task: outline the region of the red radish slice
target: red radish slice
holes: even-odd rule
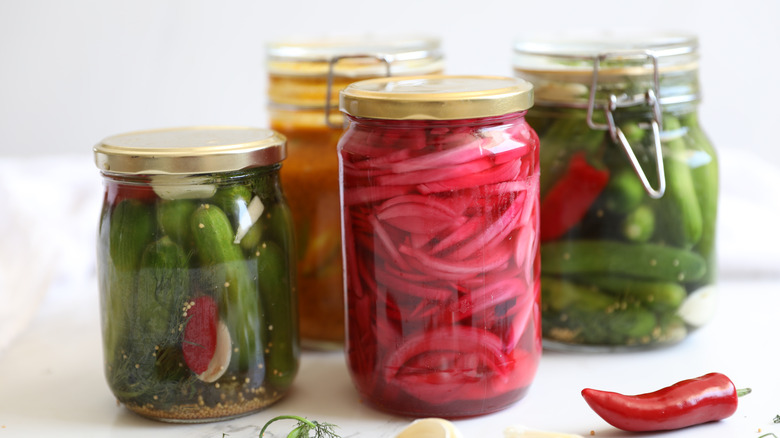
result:
[[[216,350],[217,338],[218,309],[214,300],[208,296],[201,296],[190,302],[186,311],[186,323],[182,345],[182,350],[185,361],[190,370],[199,375],[207,370]]]

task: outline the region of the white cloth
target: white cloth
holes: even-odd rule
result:
[[[0,354],[39,312],[67,311],[79,316],[84,308],[95,309],[89,302],[97,301],[95,266],[95,250],[97,226],[102,195],[102,187],[99,173],[91,160],[91,156],[56,156],[32,158],[0,157],[0,227],[2,234],[0,241]]]

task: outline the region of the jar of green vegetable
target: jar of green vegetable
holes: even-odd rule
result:
[[[102,175],[105,193],[99,224],[97,258],[106,380],[115,397],[129,409],[145,417],[172,422],[203,422],[228,418],[257,411],[279,400],[287,391],[298,369],[298,342],[292,228],[290,214],[279,181],[279,169],[286,153],[284,137],[271,130],[239,127],[192,127],[126,133],[106,138],[94,147],[95,162]]]
[[[346,357],[354,382],[363,399],[379,409],[410,416],[465,417],[501,410],[521,398],[532,382],[541,352],[539,295],[538,217],[539,139],[523,117],[533,102],[531,83],[514,78],[474,76],[419,76],[365,80],[351,84],[341,94],[340,106],[349,124],[338,145],[342,201],[347,312]]]
[[[696,37],[675,35],[598,35],[590,37],[526,39],[515,43],[515,74],[535,84],[536,105],[527,118],[541,138],[541,229],[543,328],[545,345],[554,348],[604,350],[645,348],[676,343],[709,320],[715,305],[715,233],[718,193],[718,167],[716,153],[699,124],[698,44]]]

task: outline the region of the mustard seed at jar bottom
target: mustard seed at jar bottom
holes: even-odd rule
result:
[[[287,392],[298,369],[298,344],[292,225],[278,175],[285,152],[285,137],[265,129],[225,127],[197,127],[127,133],[106,138],[94,148],[95,160],[104,180],[105,194],[99,223],[97,257],[106,382],[118,401],[142,416],[169,422],[203,422],[229,418],[257,411],[277,401]]]
[[[515,74],[535,84],[536,104],[527,117],[539,134],[541,143],[541,229],[543,329],[546,347],[602,351],[656,347],[677,343],[712,317],[716,299],[715,231],[718,195],[718,166],[716,153],[699,124],[697,112],[699,98],[697,39],[686,35],[591,35],[579,38],[529,38],[515,45]]]

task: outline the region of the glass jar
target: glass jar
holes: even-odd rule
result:
[[[718,165],[715,151],[698,123],[699,96],[697,39],[689,36],[606,35],[575,39],[528,39],[515,44],[515,74],[535,84],[536,105],[527,118],[537,130],[541,140],[541,229],[543,328],[546,347],[593,350],[638,349],[677,343],[711,318],[715,304],[715,236],[718,190]]]
[[[442,71],[442,58],[438,40],[429,38],[392,37],[382,38],[350,38],[345,37],[311,40],[290,40],[268,45],[269,97],[270,126],[287,137],[289,154],[281,175],[293,214],[298,247],[299,312],[302,344],[308,348],[327,349],[343,349],[344,333],[344,299],[339,202],[338,165],[335,146],[343,130],[343,118],[338,111],[338,92],[350,83],[360,79],[403,74],[426,74]]]
[[[468,417],[501,410],[522,397],[534,378],[541,351],[538,238],[538,138],[523,117],[534,100],[530,83],[514,78],[476,76],[433,76],[373,79],[352,84],[341,93],[341,109],[348,117],[348,127],[339,144],[347,308],[346,362],[362,399],[382,410],[409,416]]]
[[[95,162],[102,175],[105,191],[98,232],[97,260],[106,379],[118,401],[142,416],[169,422],[201,422],[224,419],[255,412],[279,400],[288,390],[297,371],[299,356],[291,215],[279,182],[279,169],[286,153],[284,137],[270,130],[238,127],[195,127],[132,132],[106,138],[94,147]]]

